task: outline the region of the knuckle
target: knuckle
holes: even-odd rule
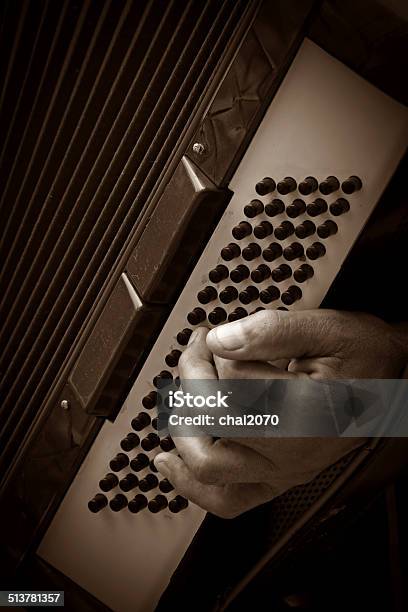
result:
[[[178,364],[179,369],[180,368],[185,368],[191,358],[191,352],[189,348],[187,347],[182,353],[180,356]]]
[[[247,318],[242,320],[242,328],[245,341],[248,344],[263,338],[267,338],[270,333],[279,327],[282,318],[281,314],[287,314],[276,310],[263,310]]]
[[[191,349],[188,348],[181,354],[178,365],[179,371],[184,372],[188,371],[199,370],[203,365],[203,361],[196,355],[195,355]]]
[[[255,314],[254,317],[255,322],[254,329],[256,330],[260,330],[264,331],[272,327],[279,325],[281,317],[281,311],[274,310],[265,310]]]

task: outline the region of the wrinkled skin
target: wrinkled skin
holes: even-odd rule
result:
[[[400,378],[408,360],[407,333],[370,315],[324,310],[289,312],[275,310],[259,312],[241,320],[220,326],[210,331],[204,327],[196,329],[180,359],[179,368],[181,379],[284,379],[311,379]],[[206,435],[195,437],[177,437],[177,431],[171,431],[179,455],[172,453],[161,453],[154,459],[158,470],[173,483],[178,492],[208,511],[225,518],[231,518],[268,501],[292,487],[309,481],[326,467],[365,441],[360,438],[277,438],[214,439]]]

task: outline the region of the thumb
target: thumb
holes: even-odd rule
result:
[[[246,318],[214,328],[207,334],[207,345],[214,354],[229,359],[255,361],[272,361],[282,359],[291,359],[305,357],[319,357],[330,356],[335,352],[341,330],[341,321],[338,320],[336,311],[324,310],[293,311],[289,312],[277,310],[266,310],[254,314]]]

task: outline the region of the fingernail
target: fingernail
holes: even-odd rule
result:
[[[163,456],[160,455],[155,457],[154,462],[155,466],[164,477],[169,478],[170,476],[170,470],[168,464],[166,460]]]
[[[228,350],[236,350],[242,347],[244,343],[244,337],[242,331],[242,323],[239,321],[228,324],[222,325],[213,329],[209,333],[215,335],[216,339],[223,349]]]

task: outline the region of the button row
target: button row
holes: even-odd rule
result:
[[[329,211],[334,216],[339,216],[347,213],[350,209],[350,205],[347,199],[341,197],[337,199],[329,206],[323,198],[318,197],[314,201],[307,204],[302,199],[298,198],[294,199],[286,208],[281,199],[275,199],[269,204],[265,206],[258,200],[252,200],[244,209],[244,213],[247,217],[252,219],[264,212],[269,217],[274,217],[286,211],[288,217],[294,219],[305,213],[312,217],[316,217]],[[257,238],[262,239],[272,233],[272,228],[269,222],[263,221],[252,230],[251,224],[247,221],[242,221],[232,229],[232,235],[237,240],[241,240],[247,236],[251,235],[252,231]]]
[[[295,286],[291,288],[289,293],[293,295],[293,299],[287,297],[284,292],[282,295],[278,287],[274,286],[270,286],[260,291],[256,286],[249,285],[238,294],[237,298],[242,304],[247,305],[259,299],[262,303],[267,304],[281,298],[284,304],[289,305],[302,298],[302,292],[300,288]],[[217,307],[208,314],[208,319],[211,324],[216,325],[227,320],[232,321],[247,316],[247,312],[243,307],[238,307],[229,314],[221,307]],[[292,269],[284,263],[272,272],[272,280],[277,283],[283,282],[292,276]],[[305,264],[295,271],[294,276],[295,280],[300,283],[304,282],[313,276],[314,272],[311,266]],[[188,315],[190,322],[196,315],[196,308]],[[200,323],[205,321],[203,314]]]
[[[140,482],[136,475],[131,473],[128,474],[120,480],[115,473],[108,473],[99,481],[99,486],[102,491],[107,492],[118,486],[124,491],[128,491],[138,486],[141,490],[145,492],[159,485],[159,487],[164,493],[167,488],[169,492],[173,487],[169,488],[169,482],[165,479],[163,486],[154,474],[147,474]],[[141,453],[130,462],[130,466],[133,471],[139,472],[149,466],[153,471],[157,472],[153,460],[149,460],[145,454]],[[161,447],[166,453],[176,447],[169,436],[162,440],[166,443]]]
[[[256,183],[255,190],[258,195],[263,196],[273,193],[275,189],[282,195],[286,195],[298,189],[299,193],[305,196],[311,194],[319,189],[322,194],[327,195],[340,189],[340,182],[338,178],[334,176],[329,176],[319,184],[315,177],[309,176],[298,184],[293,177],[286,177],[277,183],[270,177],[266,177]],[[343,192],[349,195],[362,188],[362,181],[358,176],[352,175],[341,183],[341,188]]]
[[[129,501],[125,495],[119,493],[109,501],[105,495],[98,493],[88,502],[88,508],[93,513],[97,513],[109,505],[112,511],[118,512],[127,507],[130,512],[136,514],[146,508],[153,513],[157,513],[167,508],[173,513],[178,513],[188,507],[188,500],[180,495],[175,496],[169,503],[165,495],[159,494],[149,501],[143,494],[137,494],[134,498]]]
[[[326,250],[323,244],[317,242],[305,249],[299,242],[295,241],[284,248],[277,242],[270,243],[267,247],[263,249],[256,243],[251,243],[244,248],[241,254],[243,259],[248,262],[252,261],[262,256],[267,262],[271,262],[283,256],[287,261],[292,261],[305,255],[309,257],[309,251],[313,254],[311,258],[315,259],[313,246],[320,244],[319,251],[325,254]],[[234,283],[239,283],[246,279],[249,275],[249,271],[245,264],[240,264],[233,269],[230,273],[227,267],[221,264],[209,272],[209,279],[216,284],[230,277]],[[320,239],[326,239],[334,235],[338,232],[338,226],[333,220],[327,220],[316,229],[312,222],[306,221],[296,228],[296,237],[302,238],[311,235],[316,231]],[[289,222],[285,221],[275,229],[275,237],[281,242],[295,233],[295,227]],[[213,286],[208,286],[202,290],[197,294],[197,298],[200,303],[205,305],[218,298],[217,290]],[[230,254],[233,246],[239,249],[238,245],[231,243],[221,251],[224,255],[227,248]],[[231,295],[225,294],[224,298],[232,302]],[[237,250],[237,254],[230,258],[231,260],[239,255]],[[189,339],[185,338],[187,344]]]

